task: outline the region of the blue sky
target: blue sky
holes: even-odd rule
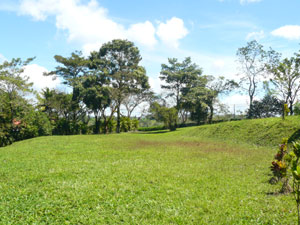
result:
[[[46,86],[53,87],[58,86],[58,81],[52,81],[47,78],[42,77],[42,72],[51,70],[57,65],[53,57],[55,55],[69,56],[74,50],[81,50],[86,55],[92,50],[98,50],[102,44],[115,38],[124,38],[134,41],[139,48],[143,59],[142,63],[146,68],[152,86],[155,91],[159,92],[160,82],[158,78],[161,63],[166,63],[168,57],[175,57],[181,60],[185,57],[191,56],[193,61],[203,68],[205,74],[220,75],[230,78],[238,79],[237,74],[236,52],[238,48],[246,45],[247,41],[256,39],[267,48],[271,47],[289,57],[299,50],[300,34],[300,18],[299,14],[300,0],[200,0],[196,1],[188,0],[182,1],[170,0],[158,1],[132,0],[128,1],[120,0],[22,0],[0,0],[0,25],[1,29],[0,42],[0,60],[16,57],[24,58],[35,56],[33,64],[26,68],[26,72],[35,83],[36,90]],[[247,104],[246,96],[237,93],[222,100],[226,103]]]

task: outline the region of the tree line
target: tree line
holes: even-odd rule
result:
[[[169,58],[168,63],[161,65],[160,79],[164,82],[161,87],[164,91],[163,95],[157,95],[151,90],[145,68],[139,64],[142,59],[138,48],[130,41],[117,39],[102,45],[98,51],[91,52],[89,56],[85,57],[79,51],[73,52],[70,57],[54,56],[58,65],[54,70],[44,75],[62,80],[69,90],[65,92],[54,89],[45,88],[39,94],[32,90],[32,85],[29,81],[29,77],[24,76],[24,67],[35,59],[31,58],[24,61],[18,58],[0,64],[0,147],[15,141],[43,135],[61,135],[98,133],[125,132],[138,129],[139,120],[134,113],[138,106],[149,105],[140,111],[146,112],[147,117],[163,122],[166,128],[174,131],[179,123],[183,124],[193,120],[196,124],[207,123],[212,123],[216,104],[220,102],[218,97],[238,88],[247,92],[250,102],[247,112],[248,118],[266,117],[280,114],[284,103],[289,105],[290,111],[293,115],[293,107],[300,87],[299,82],[299,68],[300,58],[299,53],[289,59],[281,59],[281,55],[273,50],[265,51],[261,45],[255,41],[249,42],[246,47],[238,48],[237,55],[243,76],[239,83],[228,79],[203,74],[203,70],[188,57],[181,61],[175,58]],[[264,82],[268,94],[260,101],[254,100],[261,82]],[[36,95],[36,103],[29,99],[27,94]],[[271,79],[267,82],[266,77],[271,75]]]

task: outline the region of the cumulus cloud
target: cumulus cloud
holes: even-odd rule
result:
[[[36,64],[29,64],[31,65],[27,65],[24,69],[23,76],[25,76],[29,77],[29,82],[32,82],[33,84],[33,89],[36,89],[34,90],[39,91],[47,87],[51,89],[51,88],[55,88],[60,84],[60,80],[58,79],[53,80],[53,77],[51,76],[46,76],[42,75],[46,72],[50,72],[45,68]]]
[[[300,26],[298,25],[285,25],[287,26],[283,26],[271,32],[272,35],[274,36],[281,37],[292,40],[296,40],[300,39]]]
[[[84,53],[88,53],[92,50],[98,50],[101,44],[118,38],[121,39],[129,39],[149,48],[153,48],[158,43],[156,32],[163,42],[171,43],[175,46],[178,46],[178,41],[187,35],[187,31],[182,20],[175,17],[165,23],[160,23],[157,30],[151,22],[147,21],[130,25],[129,29],[111,19],[108,14],[108,10],[100,6],[96,0],[92,0],[85,4],[78,0],[21,0],[19,11],[19,14],[31,16],[34,20],[42,21],[46,20],[49,16],[55,17],[56,25],[57,29],[66,31],[69,41],[74,41],[82,44]]]
[[[152,47],[157,43],[157,39],[155,37],[155,32],[156,32],[155,28],[151,22],[147,21],[144,23],[139,23],[131,25],[127,32],[130,39],[131,40],[135,41],[141,44],[151,48]]]
[[[160,22],[158,28],[157,32],[156,32],[159,37],[163,42],[171,47],[173,47],[178,48],[179,44],[179,40],[183,38],[188,34],[188,30],[187,29],[184,25],[184,23],[182,19],[175,17],[174,17],[169,20],[166,21],[166,23]]]
[[[149,77],[149,83],[151,88],[154,92],[159,94],[162,93],[161,84],[162,86],[163,82],[159,77],[159,76],[155,77]]]
[[[6,59],[1,53],[0,56],[0,63],[4,62]]]
[[[265,34],[263,30],[262,30],[258,32],[252,32],[247,35],[246,40],[249,41],[247,40],[251,40],[253,39],[258,41],[264,38],[265,36]]]

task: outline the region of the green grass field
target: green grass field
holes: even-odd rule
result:
[[[16,143],[0,149],[0,224],[296,224],[296,208],[292,195],[279,195],[273,194],[280,189],[280,185],[271,186],[268,182],[270,176],[269,167],[277,148],[270,141],[272,135],[280,136],[271,128],[265,145],[258,148],[259,132],[251,134],[246,132],[242,133],[242,127],[230,132],[229,127],[240,127],[247,120],[199,127],[185,128],[172,132],[135,133],[106,135],[41,137]],[[288,127],[287,136],[295,134],[298,125],[293,125],[295,131],[285,124],[295,124],[299,118],[291,116],[283,125]],[[282,121],[274,119],[256,121],[260,123],[282,127]],[[246,128],[252,129],[251,120]]]

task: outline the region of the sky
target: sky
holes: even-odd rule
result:
[[[203,69],[205,75],[224,76],[230,79],[239,80],[239,73],[236,54],[238,48],[246,46],[247,42],[255,39],[267,49],[271,47],[288,58],[299,51],[300,35],[300,0],[187,0],[183,1],[175,0],[132,0],[128,1],[120,0],[0,0],[0,61],[19,57],[23,59],[31,57],[36,57],[34,61],[26,67],[25,72],[34,83],[34,89],[39,90],[45,87],[53,88],[58,87],[62,88],[59,81],[43,76],[43,72],[51,71],[58,65],[53,58],[54,55],[61,55],[67,57],[74,51],[81,50],[86,57],[92,50],[99,50],[102,44],[117,38],[132,40],[139,49],[143,59],[141,63],[146,69],[151,86],[157,93],[161,92],[159,75],[162,63],[167,63],[169,58],[177,58],[182,61],[185,57],[191,56],[193,62]],[[245,107],[248,103],[247,96],[240,93],[235,92],[229,96],[223,96],[221,100],[232,108],[236,104],[236,109]]]

